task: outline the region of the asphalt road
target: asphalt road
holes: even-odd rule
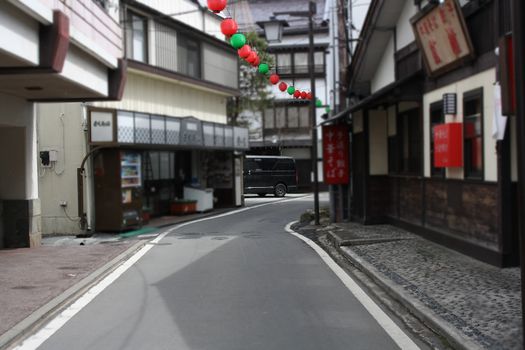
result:
[[[37,341],[27,341],[21,348],[29,349],[40,343],[40,349],[178,349],[242,350],[341,349],[399,349],[395,342],[347,288],[315,251],[299,239],[286,232],[283,228],[313,204],[311,198],[280,201],[269,197],[248,199],[249,209],[232,214],[187,225],[171,232],[159,241],[133,265],[72,317],[65,316],[62,327],[49,325]]]

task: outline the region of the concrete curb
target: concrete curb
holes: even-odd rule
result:
[[[149,242],[146,240],[141,240],[133,245],[113,259],[105,264],[71,287],[44,305],[39,308],[26,318],[18,323],[12,328],[0,336],[0,349],[7,349],[15,345],[15,343],[23,338],[53,318],[93,286],[109,274]]]
[[[373,265],[365,261],[355,253],[344,250],[339,244],[334,244],[337,251],[362,272],[371,279],[385,291],[389,295],[406,308],[416,317],[426,324],[435,331],[446,339],[454,349],[468,350],[477,349],[484,349],[480,345],[471,340],[466,337],[455,328],[451,326],[432,310],[415,298],[405,293],[404,289],[400,287],[390,280],[382,275]],[[329,234],[329,241],[333,243],[338,241]]]

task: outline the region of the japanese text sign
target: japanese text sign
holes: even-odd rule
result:
[[[473,57],[473,48],[466,28],[461,10],[456,0],[445,0],[444,3],[433,8],[427,13],[423,15],[418,15],[412,19],[412,24],[419,47],[424,56],[427,69],[430,75],[436,75],[453,68],[455,64],[459,63],[464,59]]]
[[[434,126],[433,129],[434,151],[434,167],[438,168],[449,167],[463,167],[463,151],[462,147],[463,143],[462,127],[462,123],[448,123]]]
[[[323,140],[323,158],[324,182],[328,184],[347,184],[349,181],[349,131],[347,125],[331,125],[329,126],[323,126],[322,130]]]

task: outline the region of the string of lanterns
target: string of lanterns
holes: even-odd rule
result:
[[[220,27],[221,31],[226,37],[230,38],[230,43],[233,48],[237,49],[237,52],[240,58],[245,60],[250,65],[257,68],[260,74],[266,75],[270,72],[270,68],[268,64],[261,61],[258,53],[249,46],[246,42],[246,37],[242,34],[238,32],[238,26],[236,21],[232,18],[226,18],[221,23]],[[303,91],[297,89],[293,86],[288,84],[280,79],[279,75],[272,73],[269,77],[269,82],[274,85],[279,84],[278,89],[283,92],[287,92],[291,96],[297,99],[311,100],[312,96],[311,92]],[[220,13],[227,7],[227,0],[207,0],[208,8],[215,13]],[[324,104],[317,97],[316,102],[316,107],[320,108]]]

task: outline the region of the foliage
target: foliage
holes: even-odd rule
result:
[[[247,111],[253,114],[262,111],[271,105],[271,94],[269,88],[269,75],[259,73],[258,68],[252,66],[243,60],[240,60],[240,75],[239,79],[240,95],[229,100],[228,105],[228,115],[233,125],[248,126],[246,121],[241,121],[238,116],[243,112]],[[257,51],[262,63],[267,63],[270,67],[274,66],[274,58],[267,53],[267,45],[266,41],[254,32],[250,32],[245,34],[247,40],[247,44],[251,46],[253,50]]]

